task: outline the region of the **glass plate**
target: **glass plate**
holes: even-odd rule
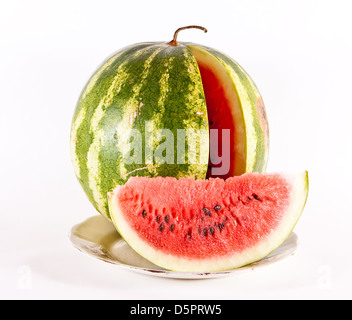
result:
[[[153,264],[136,253],[122,238],[118,233],[112,223],[98,214],[72,227],[69,237],[75,248],[84,253],[95,258],[135,272],[161,277],[181,279],[197,279],[216,278],[253,270],[273,263],[293,255],[297,249],[298,243],[298,238],[295,233],[291,233],[281,246],[266,257],[259,261],[243,267],[230,270],[215,272],[204,273],[182,272],[178,272],[166,270]]]

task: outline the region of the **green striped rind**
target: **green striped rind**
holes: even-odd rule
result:
[[[89,199],[101,214],[110,219],[106,194],[118,185],[123,184],[132,176],[169,176],[180,177],[189,176],[200,179],[206,177],[209,148],[207,143],[198,142],[197,148],[202,147],[201,157],[196,164],[189,164],[190,153],[185,153],[185,164],[177,164],[176,140],[174,143],[174,163],[157,163],[146,151],[146,143],[150,150],[156,151],[163,141],[154,140],[154,145],[150,138],[160,129],[169,129],[177,140],[177,129],[186,129],[203,130],[202,141],[209,141],[206,104],[200,75],[197,64],[190,50],[184,46],[173,47],[162,43],[142,43],[122,49],[106,60],[90,79],[82,92],[76,107],[71,129],[71,152],[76,175]],[[143,144],[142,163],[126,163],[126,155],[129,151],[125,136],[129,129],[137,129],[142,134]]]
[[[184,43],[184,45],[201,48],[209,54],[213,55],[224,67],[233,80],[242,108],[245,129],[246,133],[243,137],[246,141],[246,168],[245,172],[264,172],[266,169],[268,159],[269,147],[269,128],[265,109],[261,95],[254,82],[242,67],[230,57],[214,49],[196,44],[190,43]]]

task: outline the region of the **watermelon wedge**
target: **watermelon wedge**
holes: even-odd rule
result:
[[[279,246],[289,235],[295,226],[304,208],[308,193],[308,173],[304,172],[296,175],[273,173],[248,173],[227,179],[213,178],[206,180],[196,180],[189,178],[178,179],[170,177],[163,178],[131,177],[124,186],[118,186],[108,196],[110,214],[115,227],[128,244],[138,253],[153,263],[166,269],[184,272],[209,272],[227,270],[243,266],[262,259]]]

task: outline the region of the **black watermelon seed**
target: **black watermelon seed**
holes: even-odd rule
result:
[[[187,239],[190,239],[191,237],[191,233],[189,231],[186,236]]]
[[[203,210],[204,214],[207,214],[205,215],[211,216],[211,214],[210,210],[204,207]]]
[[[171,232],[173,232],[175,228],[175,225],[173,224],[171,224],[170,228]]]
[[[159,226],[159,230],[162,232],[164,229],[164,224],[162,224]]]
[[[260,199],[258,196],[259,195],[253,194],[253,198],[257,200],[261,200]]]
[[[160,216],[157,216],[156,218],[156,222],[159,223],[160,221]]]
[[[252,200],[251,197],[247,196],[248,201],[249,200]]]
[[[215,211],[219,211],[221,208],[221,206],[220,205],[216,205],[214,208]]]
[[[206,238],[207,234],[207,229],[204,229],[203,232],[203,234]]]
[[[164,219],[166,223],[168,223],[170,219],[168,215],[164,217],[166,218]]]
[[[143,218],[145,218],[147,215],[147,211],[145,210],[143,210],[142,213]]]
[[[218,224],[218,227],[219,231],[220,231],[225,228],[225,223],[220,223],[222,224]]]
[[[213,227],[212,226],[209,230],[210,234],[213,235],[214,235],[214,233],[215,231]]]

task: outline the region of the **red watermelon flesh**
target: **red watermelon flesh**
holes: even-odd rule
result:
[[[233,83],[233,79],[229,75],[227,69],[213,56],[205,53],[200,49],[194,46],[189,46],[196,59],[201,76],[206,102],[210,134],[209,148],[210,146],[209,163],[207,178],[213,178],[220,177],[223,179],[248,172],[253,171],[246,169],[248,159],[245,154],[246,134],[245,122],[243,118],[241,103],[236,88]],[[213,168],[221,168],[225,169],[218,174],[213,172]],[[229,130],[229,136],[223,136],[223,130]],[[217,135],[212,135],[212,132],[217,132]]]
[[[164,268],[179,271],[207,272],[224,270],[242,266],[261,259],[267,255],[281,244],[291,232],[298,220],[304,207],[308,191],[308,177],[306,172],[297,175],[249,173],[225,180],[217,178],[206,180],[196,180],[188,178],[178,179],[169,177],[161,178],[132,177],[124,186],[118,186],[109,196],[110,213],[116,228],[133,249],[152,262]]]
[[[206,100],[210,130],[217,129],[219,133],[218,138],[214,142],[214,137],[210,136],[210,146],[212,146],[215,142],[218,147],[217,150],[218,154],[222,156],[223,159],[236,159],[236,149],[233,147],[223,149],[222,146],[223,145],[222,130],[226,129],[230,130],[230,138],[229,145],[233,146],[235,142],[235,130],[234,115],[232,115],[230,102],[227,98],[223,84],[221,80],[213,69],[209,68],[209,66],[198,61],[199,70],[201,74],[203,87]],[[230,161],[228,174],[220,176],[224,179],[235,175],[235,161]],[[211,174],[211,168],[223,165],[218,163],[210,156],[209,163],[209,169],[206,177],[216,177]],[[225,155],[225,152],[230,153]]]

